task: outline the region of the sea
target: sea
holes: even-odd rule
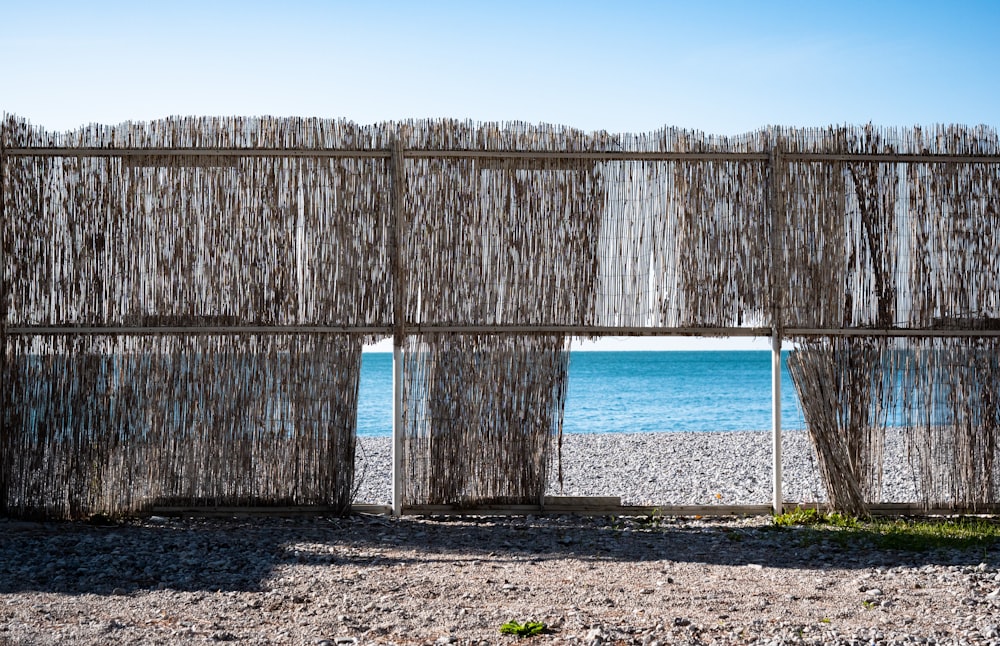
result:
[[[570,354],[568,389],[564,418],[564,433],[627,433],[767,430],[771,428],[771,352],[766,350],[726,351],[675,351],[577,351]],[[391,436],[392,353],[363,353],[359,392],[358,435]],[[805,428],[802,413],[787,367],[787,351],[782,356],[782,428],[790,430]]]

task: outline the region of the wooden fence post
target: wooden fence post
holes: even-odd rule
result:
[[[391,261],[391,278],[393,285],[393,410],[391,462],[392,466],[392,514],[397,517],[402,514],[404,475],[403,462],[404,454],[403,431],[403,348],[405,334],[404,323],[405,310],[404,303],[405,290],[402,281],[403,274],[401,265],[402,257],[404,193],[405,186],[402,142],[398,132],[393,144],[391,160],[393,237],[393,247]]]
[[[774,514],[781,514],[783,510],[783,491],[781,396],[782,304],[782,287],[785,280],[782,261],[783,223],[784,216],[780,185],[784,170],[781,161],[781,137],[779,133],[772,142],[768,163],[768,176],[769,204],[771,212],[771,254],[772,350],[772,509]]]

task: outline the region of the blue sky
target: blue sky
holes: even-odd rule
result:
[[[644,132],[668,125],[732,135],[772,124],[803,126],[872,122],[889,126],[942,123],[1000,125],[1000,2],[979,1],[691,2],[296,2],[61,2],[0,0],[0,111],[17,114],[49,129],[66,130],[91,122],[107,123],[194,114],[344,117],[361,123],[427,117],[559,123],[589,130]]]
[[[54,129],[70,129],[85,123],[151,119],[176,114],[221,114],[344,117],[363,123],[413,117],[440,117],[561,123],[589,130],[648,131],[668,124],[728,135],[772,124],[804,126],[872,122],[887,125],[1000,122],[1000,2],[711,2],[298,2],[59,2],[2,0],[4,28],[0,32],[0,108]]]

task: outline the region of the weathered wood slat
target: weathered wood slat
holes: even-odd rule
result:
[[[467,507],[448,505],[414,505],[404,507],[404,515],[476,516],[561,515],[599,515],[633,517],[655,516],[670,517],[691,517],[768,516],[772,514],[771,504],[747,505],[636,505],[602,504],[581,499],[580,504],[538,505],[482,505]],[[225,507],[175,506],[155,506],[146,510],[147,514],[169,516],[219,517],[247,515],[273,516],[324,515],[336,514],[338,509],[327,506],[296,506],[274,507],[235,506]],[[880,503],[869,506],[870,514],[877,516],[929,516],[1000,515],[1000,504],[986,505],[974,509],[958,507],[924,506],[918,503]],[[391,513],[391,505],[367,504],[355,504],[351,506],[351,513],[383,515]],[[785,501],[785,511],[797,508],[831,511],[829,503],[804,502],[798,503]]]

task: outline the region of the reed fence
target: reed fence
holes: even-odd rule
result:
[[[997,503],[996,341],[1000,334],[1000,146],[996,131],[987,127],[768,129],[733,138],[676,129],[618,135],[523,123],[481,124],[443,120],[360,125],[322,119],[178,118],[52,133],[8,114],[0,129],[3,379],[0,505],[8,514],[64,516],[134,512],[158,500],[184,505],[317,504],[344,510],[350,502],[360,346],[392,334],[402,359],[397,422],[399,499],[410,505],[542,504],[547,469],[557,464],[569,337],[617,334],[766,335],[796,343],[792,367],[833,505],[864,514],[880,485],[882,428],[905,422],[926,505],[986,506]]]

